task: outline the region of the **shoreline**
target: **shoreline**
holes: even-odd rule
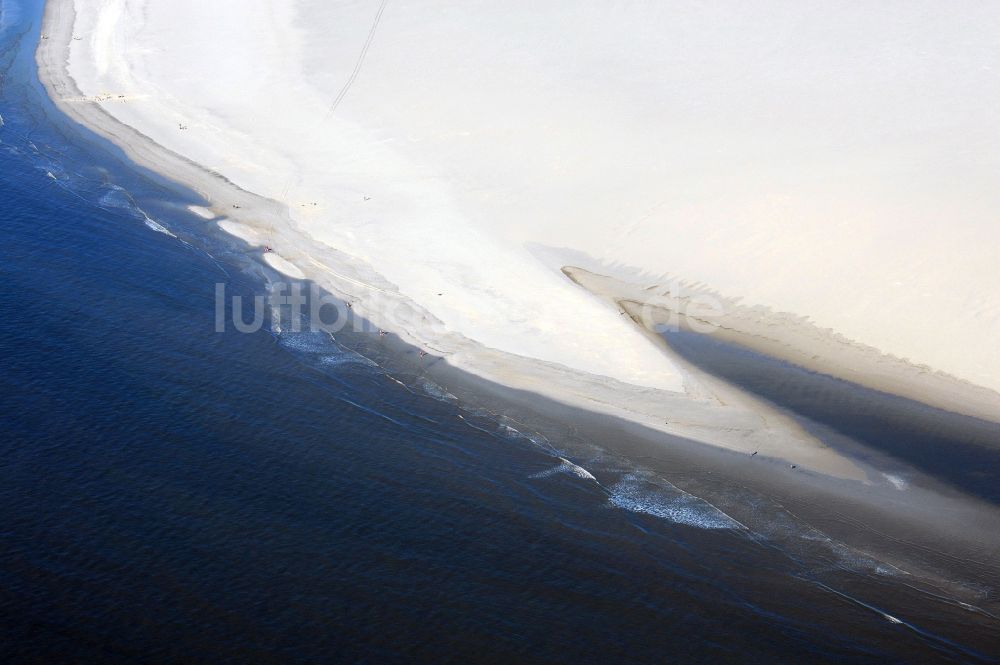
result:
[[[746,395],[689,368],[683,372],[687,391],[678,393],[630,385],[603,377],[580,374],[552,364],[471,344],[459,335],[440,335],[437,349],[404,330],[387,327],[378,314],[402,307],[418,310],[412,320],[435,326],[434,317],[400,295],[395,287],[358,261],[329,246],[320,245],[297,229],[285,205],[242,189],[222,175],[168,149],[113,116],[95,100],[79,101],[84,97],[67,69],[76,15],[71,0],[49,0],[45,3],[42,32],[49,38],[41,41],[36,52],[40,79],[53,102],[65,115],[115,144],[134,162],[200,195],[207,204],[192,214],[207,221],[210,212],[221,229],[253,246],[263,238],[274,251],[260,256],[264,263],[294,277],[310,279],[325,290],[352,303],[357,314],[398,335],[406,343],[426,350],[459,369],[519,391],[528,391],[593,412],[623,418],[670,436],[681,436],[709,445],[746,453],[756,450],[778,459],[792,459],[809,468],[838,477],[862,480],[872,475],[803,430],[797,423],[752,396]],[[665,357],[677,360],[661,340],[651,339]]]
[[[966,496],[955,496],[916,486],[900,492],[888,482],[868,483],[843,479],[826,467],[831,460],[823,457],[812,473],[806,464],[792,474],[783,460],[796,450],[779,446],[773,459],[748,458],[744,446],[758,444],[770,431],[756,429],[757,440],[747,441],[744,431],[733,437],[743,445],[722,446],[681,435],[698,431],[687,427],[671,431],[646,426],[640,418],[624,419],[621,414],[602,412],[599,404],[576,404],[544,395],[544,391],[516,387],[469,374],[465,369],[448,362],[419,363],[414,345],[404,338],[390,336],[381,347],[384,353],[418,377],[425,375],[461,401],[475,407],[488,402],[487,413],[501,423],[510,416],[528,432],[541,432],[561,443],[559,452],[584,465],[593,441],[616,457],[633,461],[667,478],[683,491],[693,492],[740,523],[749,523],[757,510],[738,494],[723,503],[713,493],[731,487],[759,492],[809,525],[818,525],[824,533],[863,555],[867,552],[876,559],[907,571],[911,581],[930,579],[931,587],[950,593],[956,583],[955,597],[976,605],[982,601],[973,587],[966,588],[967,581],[995,583],[997,573],[982,554],[997,546],[995,534],[1000,534],[997,507]],[[241,212],[260,197],[238,190],[216,175],[207,182],[241,197]],[[830,520],[829,506],[836,505],[861,522]],[[777,538],[780,525],[753,525],[752,533]],[[978,562],[972,570],[953,568],[955,553]],[[791,422],[790,417],[768,407],[765,413]],[[718,415],[708,403],[702,403],[703,414]],[[899,549],[900,539],[918,549]],[[539,384],[545,379],[544,373],[529,377]],[[194,215],[208,221],[206,212],[192,211]],[[914,556],[927,565],[911,566]],[[746,397],[730,388],[733,397]],[[599,481],[604,476],[595,469]]]
[[[137,477],[161,471],[160,464],[178,468],[178,478],[196,471],[212,497],[229,497],[220,490],[233,477],[247,487],[247,498],[233,503],[254,506],[271,517],[271,523],[247,522],[237,518],[251,550],[273,554],[269,559],[280,563],[288,550],[286,538],[273,550],[259,536],[272,522],[284,535],[289,513],[336,505],[327,519],[309,519],[302,544],[319,534],[338,533],[344,493],[369,480],[377,490],[385,479],[395,488],[417,488],[415,493],[399,489],[401,504],[420,503],[421,490],[456,484],[446,495],[449,500],[430,504],[433,514],[468,515],[470,528],[445,520],[441,534],[483,533],[504,525],[510,537],[497,540],[511,545],[512,559],[527,545],[533,553],[537,542],[524,535],[552,532],[571,541],[609,543],[608,522],[635,536],[610,549],[606,559],[582,548],[576,561],[610,562],[620,582],[623,577],[637,580],[638,598],[644,593],[671,599],[664,589],[687,582],[684,568],[674,568],[675,556],[662,545],[677,542],[709,584],[731,590],[722,607],[723,623],[734,596],[739,608],[770,607],[740,589],[757,589],[765,598],[801,598],[809,608],[810,590],[830,602],[828,616],[817,609],[812,627],[833,628],[839,609],[857,625],[858,635],[871,635],[874,629],[902,642],[903,635],[927,648],[937,636],[968,643],[958,638],[976,636],[972,643],[983,643],[985,656],[1000,624],[1000,502],[970,494],[932,474],[901,474],[900,487],[888,478],[872,477],[893,468],[823,436],[803,440],[804,449],[784,447],[778,440],[775,450],[785,454],[811,451],[818,439],[834,445],[838,457],[817,460],[824,469],[841,457],[859,460],[868,480],[848,480],[824,470],[790,469],[785,457],[748,456],[742,445],[758,445],[772,432],[757,421],[754,440],[741,439],[742,433],[730,432],[732,446],[724,447],[682,435],[712,436],[713,431],[675,422],[644,424],[641,417],[626,419],[619,405],[560,401],[544,392],[554,392],[547,382],[553,368],[524,366],[538,371],[518,379],[530,388],[518,388],[473,374],[443,355],[417,356],[420,347],[405,337],[390,334],[385,337],[347,330],[333,341],[373,362],[372,375],[349,362],[347,373],[308,360],[321,356],[292,355],[292,334],[273,338],[262,334],[255,341],[236,336],[225,344],[225,355],[204,357],[202,341],[212,334],[193,337],[184,348],[192,352],[160,354],[169,358],[190,357],[196,368],[208,361],[244,369],[243,377],[266,377],[249,381],[262,402],[275,407],[262,413],[251,406],[245,429],[227,426],[218,432],[207,432],[209,442],[233,432],[217,466],[196,464],[168,437],[160,447],[151,445],[163,438],[135,417],[150,443],[137,449],[131,440],[120,459],[106,460],[101,466],[124,469],[135,451],[153,448],[149,463],[155,466],[136,469]],[[220,251],[226,269],[238,265],[234,278],[244,287],[242,293],[254,294],[261,283],[280,278],[260,246],[278,242],[251,227],[253,216],[267,210],[280,217],[280,205],[239,189],[195,164],[188,164],[199,181],[218,184],[218,192],[240,201],[241,209],[230,209],[227,198],[213,210],[194,203],[187,185],[152,166],[129,160],[127,147],[64,112],[51,112],[59,104],[49,92],[51,103],[39,98],[43,96],[33,80],[31,90],[35,106],[40,106],[43,135],[55,136],[52,146],[83,146],[68,153],[65,166],[98,166],[107,170],[110,187],[122,186],[135,197],[135,205],[152,203],[149,212],[201,250]],[[670,396],[667,411],[693,400],[687,416],[723,417],[728,424],[747,425],[735,415],[728,416],[714,404],[719,401],[736,400],[746,412],[769,418],[767,427],[788,434],[798,427],[793,414],[802,414],[778,399],[766,404],[736,384],[710,375],[704,365],[672,350],[689,376],[692,393]],[[425,428],[429,438],[408,438],[405,432],[388,448],[368,446],[372,432],[389,423],[373,418],[375,425],[330,445],[334,433],[343,434],[336,406],[324,390],[341,382],[352,387],[342,394],[363,408],[373,406],[389,417],[413,416],[402,421]],[[427,451],[427,462],[390,464],[391,474],[359,475],[351,454],[359,452],[376,460],[411,460],[401,450]],[[506,495],[511,486],[522,488],[527,496],[546,497],[539,519],[543,530],[528,532],[523,515]],[[390,522],[371,522],[370,504],[382,505],[384,501],[357,502],[365,534],[388,524],[387,536],[399,542],[400,515],[390,515]],[[325,413],[328,427],[317,427],[309,420],[301,429],[285,429],[285,436],[270,435],[257,425],[301,421],[301,413]],[[158,252],[172,242],[143,228],[134,231],[132,250]],[[206,400],[188,400],[206,405],[204,422],[213,422],[216,414],[239,413],[213,403],[225,390],[207,391]],[[168,491],[136,494],[136,499],[149,496],[150,515],[176,495],[169,483],[156,483]],[[283,491],[322,475],[330,494]],[[165,182],[164,196],[140,196],[142,188],[132,191],[137,179]],[[676,504],[657,502],[681,494],[692,500],[680,505],[695,512],[695,516],[663,515]],[[287,457],[296,460],[285,473],[250,482],[253,470],[280,467]],[[320,572],[330,548],[317,547],[321,555],[302,564],[308,580]],[[550,557],[531,556],[524,561],[547,577],[554,568]],[[89,445],[54,447],[53,459],[65,459],[68,451],[80,448],[82,460],[93,456]],[[317,452],[332,460],[329,470],[346,469],[343,476],[317,473]],[[121,235],[121,226],[100,224],[103,240],[89,243],[98,246]],[[619,287],[607,301],[627,311],[631,294]],[[281,501],[262,505],[253,497],[276,487]],[[203,444],[204,436],[180,440],[193,451],[223,447]],[[78,548],[83,575],[92,574],[91,554]],[[220,388],[244,385],[232,382],[221,371],[209,371],[206,376],[218,376]],[[216,529],[230,537],[223,501]],[[60,235],[77,227],[72,216],[54,228]],[[941,465],[955,462],[947,447],[937,448]],[[102,272],[114,282],[114,262],[102,259]],[[672,343],[654,331],[648,332],[652,342],[667,348]],[[735,571],[753,582],[752,588],[733,585]],[[630,568],[628,564],[644,560],[664,562],[651,568]],[[643,573],[662,582],[660,586],[642,589]],[[932,421],[927,426],[932,430],[950,428],[951,419]],[[65,576],[54,580],[57,597],[65,598]],[[471,539],[469,547],[493,549],[485,538]],[[339,269],[339,264],[305,264],[309,270]],[[663,394],[629,393],[650,402],[663,399]],[[87,593],[84,598],[84,612],[102,599]],[[153,272],[153,285],[161,278],[165,284],[179,276]],[[494,353],[495,371],[501,371],[508,358]],[[164,412],[164,405],[154,401],[144,414]],[[186,280],[187,291],[198,292],[200,279]],[[756,565],[755,553],[776,557],[759,559],[780,565]],[[147,565],[141,538],[135,560]],[[228,568],[206,570],[205,579],[216,578]],[[112,117],[106,130],[126,132]],[[478,449],[469,444],[482,438],[481,431],[490,438]],[[427,523],[417,518],[418,538],[424,535]],[[171,264],[186,273],[191,263],[180,261]],[[115,608],[121,604],[121,594],[111,587]],[[352,302],[355,297],[346,291],[330,291]],[[457,549],[451,536],[440,540],[449,549]],[[58,281],[46,283],[53,292],[64,291]],[[355,390],[360,385],[374,385],[371,394]],[[853,416],[849,407],[840,411],[845,422]],[[101,221],[101,210],[82,210]],[[131,307],[121,307],[126,321],[131,320]],[[282,387],[269,378],[288,379],[289,385]],[[233,403],[248,402],[238,390]],[[767,627],[781,615],[764,616]],[[168,338],[172,342],[190,337],[185,333]],[[555,506],[568,506],[573,520]],[[438,439],[447,442],[447,451],[436,447]],[[50,360],[41,346],[42,367]],[[133,284],[147,284],[145,272]],[[381,410],[380,403],[395,406],[396,410]],[[403,538],[404,555],[413,546]],[[441,470],[425,478],[421,470]],[[733,572],[717,562],[731,561]],[[32,238],[38,231],[28,228],[25,237]],[[530,456],[530,463],[508,462]],[[338,257],[326,253],[322,258],[331,262]],[[699,515],[714,527],[698,524]],[[457,466],[456,460],[468,460],[469,466]],[[97,255],[112,250],[114,240]],[[240,603],[233,607],[254,607],[253,603]],[[40,509],[39,524],[48,516]],[[641,312],[632,312],[638,326]],[[516,456],[529,448],[535,454]],[[935,630],[959,625],[959,630]],[[720,345],[734,340],[718,338]],[[865,642],[869,654],[875,645]]]

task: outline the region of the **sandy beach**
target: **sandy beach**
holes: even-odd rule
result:
[[[1000,638],[1000,389],[996,356],[1000,257],[996,157],[997,7],[940,3],[574,3],[466,0],[0,0],[0,221],[5,229],[2,426],[5,546],[0,553],[0,659],[4,662],[510,662],[579,663],[722,662],[994,662]]]
[[[777,410],[681,362],[652,331],[661,319],[640,316],[648,296],[679,282],[692,293],[712,294],[724,308],[715,325],[733,340],[808,367],[977,417],[1000,414],[1000,379],[997,233],[988,182],[971,194],[943,179],[937,194],[956,204],[947,221],[962,230],[946,236],[934,211],[921,210],[891,179],[877,190],[907,148],[884,158],[885,173],[851,171],[881,142],[900,145],[951,107],[930,102],[894,133],[883,127],[860,132],[857,145],[818,146],[807,131],[825,119],[803,99],[789,102],[790,130],[773,128],[767,95],[781,86],[767,74],[767,57],[744,73],[760,87],[742,91],[751,102],[739,118],[701,116],[715,92],[692,75],[727,76],[728,61],[672,61],[658,30],[709,20],[695,10],[649,16],[594,7],[568,18],[555,5],[530,12],[443,3],[438,13],[378,2],[333,8],[318,2],[167,3],[133,0],[49,0],[38,58],[41,79],[61,111],[122,148],[130,158],[205,198],[196,214],[244,241],[281,275],[309,279],[354,304],[357,314],[456,367],[498,383],[675,435],[746,453],[754,450],[844,478],[865,478],[858,464],[829,449]],[[789,35],[790,26],[828,19],[814,12],[789,11],[757,27],[790,40],[788,50],[806,48]],[[777,171],[751,167],[761,148],[739,137],[750,130],[783,137],[770,148]],[[738,15],[722,35],[751,50],[759,44],[743,32],[757,18]],[[865,86],[898,77],[900,64],[885,60],[868,70]],[[907,169],[916,180],[939,177],[931,155],[919,155]],[[891,38],[907,58],[918,49],[915,36],[901,27]],[[848,129],[870,110],[860,103],[837,111]],[[960,171],[988,157],[988,143],[948,169]],[[930,143],[946,153],[955,140],[944,126]],[[806,50],[802,55],[815,70],[829,65],[829,55]],[[901,91],[884,115],[887,123],[910,101]],[[950,83],[958,89],[978,84],[978,69]],[[567,22],[554,43],[544,40],[556,18]],[[922,242],[903,242],[912,227],[925,229]],[[691,98],[676,98],[672,85],[691,85]],[[865,196],[843,197],[862,177]],[[966,258],[958,265],[949,260],[958,242]],[[849,16],[832,24],[833,35],[850,27]]]

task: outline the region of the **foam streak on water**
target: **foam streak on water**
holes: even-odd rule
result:
[[[746,529],[743,525],[706,501],[690,494],[663,480],[652,481],[644,478],[638,474],[628,474],[611,487],[609,501],[613,506],[634,512],[649,515],[679,524],[706,529]]]
[[[556,466],[531,475],[530,477],[538,479],[547,478],[559,474],[568,474],[584,480],[590,480],[596,482],[596,478],[588,471],[584,468],[564,458],[560,457],[560,463]]]

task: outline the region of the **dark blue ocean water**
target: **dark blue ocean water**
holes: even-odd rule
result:
[[[375,363],[321,335],[214,333],[214,284],[246,297],[262,293],[267,275],[243,250],[230,245],[181,208],[182,195],[128,164],[115,150],[59,117],[35,79],[32,61],[40,4],[4,2],[0,100],[0,313],[0,661],[42,663],[547,662],[551,663],[987,661],[999,632],[990,618],[906,589],[892,570],[775,511],[749,530],[682,488],[685,473],[654,468],[614,451],[613,440],[593,440],[571,450],[440,395],[416,375],[386,371],[374,340],[355,345]],[[731,501],[765,501],[745,493]]]

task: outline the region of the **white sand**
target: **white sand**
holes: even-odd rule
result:
[[[276,270],[285,275],[297,279],[306,279],[305,273],[287,259],[273,252],[264,254],[264,259],[266,263]]]
[[[189,211],[195,214],[203,219],[213,219],[217,216],[210,209],[200,206],[191,205],[187,207]]]
[[[265,243],[260,233],[254,229],[244,224],[230,220],[223,220],[218,223],[219,227],[231,235],[236,236],[250,245],[263,246]]]
[[[329,288],[364,300],[363,315],[393,323],[406,338],[448,353],[448,360],[494,379],[614,412],[640,410],[637,421],[661,421],[662,410],[685,408],[665,391],[687,390],[705,440],[740,447],[717,409],[702,412],[709,392],[608,303],[585,292],[559,272],[583,253],[605,272],[636,283],[668,274],[711,287],[744,303],[795,313],[855,341],[992,389],[1000,389],[1000,246],[996,72],[1000,10],[992,6],[900,5],[777,3],[758,9],[680,3],[512,2],[451,1],[333,3],[321,0],[51,0],[80,41],[68,41],[70,85],[50,87],[62,108],[208,196],[241,195],[187,176],[181,156],[288,210],[265,221],[242,208],[231,215],[310,277],[322,276]],[[161,154],[107,123],[96,107],[175,154]],[[555,372],[606,377],[575,382],[570,399]],[[414,310],[405,318],[385,314],[402,301]],[[230,209],[229,200],[212,200],[213,209]]]
[[[333,94],[300,73],[313,58],[329,62],[330,74],[353,67],[357,54],[329,40],[323,50],[312,54],[307,42],[323,33],[303,34],[303,18],[320,9],[286,2],[144,2],[128,0],[82,0],[76,3],[77,17],[74,34],[85,38],[72,44],[70,72],[84,94],[145,94],[147,98],[132,104],[107,104],[107,111],[172,150],[221,173],[245,189],[288,204],[295,219],[310,235],[366,262],[408,297],[426,307],[446,328],[491,347],[639,385],[678,391],[681,387],[680,374],[668,359],[612,311],[581,292],[559,274],[538,263],[520,244],[508,242],[487,225],[477,224],[460,209],[457,189],[389,144],[393,142],[337,114],[327,117]],[[319,19],[336,26],[341,19],[323,6]]]
[[[678,389],[677,373],[664,357],[527,253],[526,242],[577,249],[602,261],[706,283],[728,296],[804,316],[849,338],[989,388],[1000,389],[1000,206],[997,69],[1000,65],[1000,7],[988,4],[955,10],[947,3],[827,6],[823,3],[775,3],[755,9],[674,3],[649,4],[530,2],[388,2],[366,52],[366,41],[380,2],[331,3],[324,0],[79,0],[70,71],[85,94],[145,96],[134,103],[107,105],[109,112],[171,149],[222,173],[246,189],[288,204],[296,221],[313,237],[363,260],[455,331],[493,347],[644,385]]]

